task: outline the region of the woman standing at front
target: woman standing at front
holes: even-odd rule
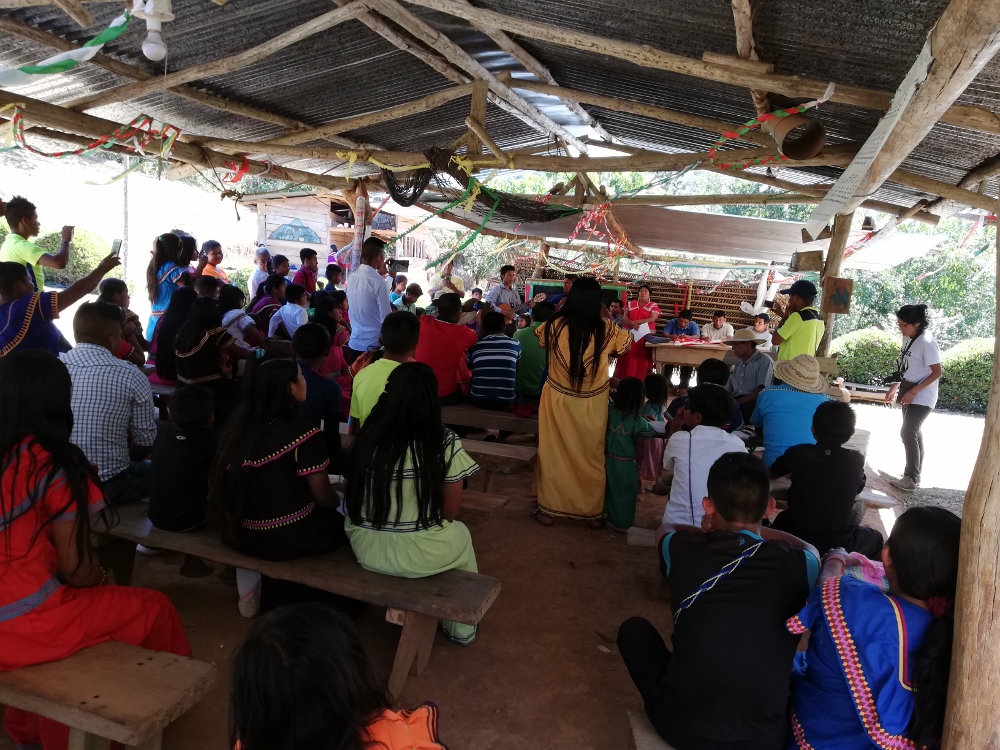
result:
[[[629,300],[624,311],[624,321],[627,332],[638,328],[644,324],[648,324],[650,333],[655,332],[655,323],[660,314],[660,308],[650,299],[650,288],[646,284],[639,287],[638,300]],[[615,379],[623,379],[627,377],[635,377],[641,380],[652,370],[653,360],[651,351],[645,348],[645,336],[638,340],[628,353],[618,359],[614,374]]]
[[[593,529],[601,527],[605,486],[604,442],[608,416],[609,358],[625,354],[632,344],[632,335],[601,316],[602,301],[600,284],[592,278],[580,278],[574,283],[563,306],[554,318],[539,326],[535,332],[541,346],[547,349],[547,378],[542,391],[539,413],[539,446],[535,475],[538,509],[533,516],[543,525],[552,526],[552,517],[586,520]]]
[[[940,351],[932,333],[927,329],[929,322],[926,305],[904,305],[897,313],[897,325],[903,336],[901,353],[892,385],[886,399],[890,404],[895,400],[902,406],[903,424],[900,435],[903,441],[906,457],[906,465],[902,479],[890,482],[896,487],[905,491],[913,491],[919,487],[924,451],[921,428],[924,421],[935,407],[938,393],[938,382],[942,373]]]

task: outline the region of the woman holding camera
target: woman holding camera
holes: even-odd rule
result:
[[[938,382],[942,373],[939,347],[928,327],[927,305],[905,305],[897,311],[897,325],[903,337],[900,357],[897,364],[897,370],[892,377],[894,381],[886,397],[887,402],[897,401],[903,409],[903,424],[900,435],[903,441],[906,457],[906,465],[902,479],[890,482],[897,488],[909,492],[919,487],[924,451],[921,429],[924,421],[935,407],[938,393]]]

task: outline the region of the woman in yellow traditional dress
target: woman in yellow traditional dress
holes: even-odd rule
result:
[[[547,377],[542,391],[539,414],[539,444],[535,478],[538,506],[533,516],[543,525],[552,526],[552,516],[583,520],[596,529],[602,525],[605,485],[605,437],[608,415],[609,391],[609,359],[627,352],[633,341],[631,334],[602,316],[601,287],[593,278],[582,278],[575,281],[562,308],[554,318],[538,327],[535,333],[541,346],[547,349]]]

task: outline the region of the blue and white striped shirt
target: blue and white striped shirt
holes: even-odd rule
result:
[[[516,400],[515,385],[517,362],[521,354],[520,343],[501,333],[486,336],[468,349],[468,361],[472,374],[469,393],[470,400],[482,399],[491,401],[512,403]]]

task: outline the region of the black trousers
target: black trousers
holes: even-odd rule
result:
[[[927,406],[910,404],[902,406],[903,422],[900,434],[905,449],[906,461],[904,476],[909,477],[919,483],[924,455],[924,450],[921,427],[923,423],[931,412],[932,408]]]

